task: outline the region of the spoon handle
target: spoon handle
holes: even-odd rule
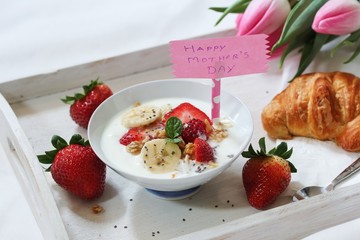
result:
[[[360,157],[356,160],[342,172],[331,182],[329,186],[327,186],[327,190],[333,190],[335,186],[341,182],[349,177],[360,169]]]

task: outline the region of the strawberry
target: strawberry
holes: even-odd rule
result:
[[[205,140],[207,139],[207,137],[206,126],[204,122],[198,119],[191,119],[190,121],[184,124],[183,125],[183,130],[181,136],[185,143],[194,142],[195,138],[197,138],[199,137]]]
[[[243,184],[245,189],[248,201],[250,205],[257,209],[263,209],[275,202],[278,197],[288,186],[291,180],[291,172],[295,172],[297,171],[293,164],[286,160],[291,156],[293,149],[288,150],[287,144],[283,142],[273,149],[266,153],[265,138],[261,138],[259,141],[260,151],[255,151],[250,143],[248,150],[242,153],[242,156],[246,158],[250,158],[244,165],[242,173]]]
[[[69,144],[62,138],[56,135],[53,136],[51,141],[56,150],[46,151],[44,155],[38,155],[39,161],[44,164],[52,164],[46,171],[51,171],[51,174],[55,182],[64,189],[83,199],[90,200],[102,196],[105,187],[106,171],[106,166],[97,156],[89,144],[89,142],[84,140],[80,135],[76,134],[72,136]]]
[[[111,89],[106,85],[100,82],[96,79],[91,81],[90,85],[83,86],[84,94],[77,93],[73,96],[66,96],[66,98],[61,100],[66,103],[71,104],[70,109],[70,115],[73,120],[80,126],[87,129],[90,118],[95,110],[102,102],[113,94]]]
[[[186,123],[193,119],[198,119],[204,122],[211,125],[212,123],[209,117],[202,111],[191,104],[187,102],[184,102],[179,105],[164,115],[163,119],[163,123],[165,126],[166,121],[172,116],[176,117],[180,119],[182,123]]]
[[[158,132],[159,131],[165,128],[164,127],[159,121],[155,122],[150,124],[145,127],[134,127],[129,129],[119,140],[120,144],[127,146],[129,144],[134,141],[138,141],[141,142],[147,137],[150,139],[154,138]]]
[[[214,161],[215,159],[213,150],[209,144],[209,143],[204,140],[200,138],[196,138],[194,141],[195,159],[196,161],[201,162],[207,162]]]
[[[140,127],[135,127],[130,129],[129,128],[128,132],[127,132],[122,136],[120,140],[119,139],[120,144],[127,146],[129,144],[134,141],[140,141],[140,142],[144,140],[146,136],[145,129]]]

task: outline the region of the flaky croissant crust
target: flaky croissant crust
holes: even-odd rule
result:
[[[261,116],[263,127],[271,138],[290,139],[294,136],[300,136],[309,137],[322,140],[332,140],[345,149],[349,151],[360,151],[360,79],[353,74],[341,72],[321,72],[315,73],[305,74],[295,79],[264,108]]]

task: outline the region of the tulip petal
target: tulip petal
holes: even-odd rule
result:
[[[335,0],[330,0],[321,7],[315,16],[314,21],[312,25],[313,30],[319,33],[329,34],[336,35],[343,35],[348,34],[357,30],[360,28],[360,3],[355,0],[345,0],[341,1]]]
[[[236,20],[235,19],[236,24],[236,28],[238,29],[240,25],[242,17],[243,17],[243,14],[238,14]]]
[[[261,34],[259,33],[269,34],[273,32],[279,28],[285,21],[287,16],[290,11],[290,6],[288,0],[252,0],[245,11],[238,29],[240,35],[253,34]]]

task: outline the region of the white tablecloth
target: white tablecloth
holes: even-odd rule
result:
[[[0,13],[0,82],[51,72],[63,68],[163,44],[173,40],[190,38],[227,29],[234,27],[235,15],[228,16],[219,26],[213,27],[220,14],[207,9],[212,6],[229,6],[233,0],[214,1],[206,0],[201,1],[187,0],[178,1],[160,0],[151,1],[143,0],[122,1],[110,0],[106,1],[86,0],[71,1],[67,0],[59,1],[32,0],[32,1],[20,0],[16,1],[2,1]],[[40,239],[39,233],[32,216],[25,201],[20,201],[21,193],[20,188],[6,188],[7,182],[16,181],[9,166],[1,162],[0,173],[0,178],[2,193],[0,200],[0,239],[23,239],[21,232],[26,233],[26,239]],[[356,220],[321,232],[306,239],[357,239],[360,234],[359,224],[360,220]],[[19,231],[19,224],[26,227]],[[18,200],[19,204],[14,207]]]

